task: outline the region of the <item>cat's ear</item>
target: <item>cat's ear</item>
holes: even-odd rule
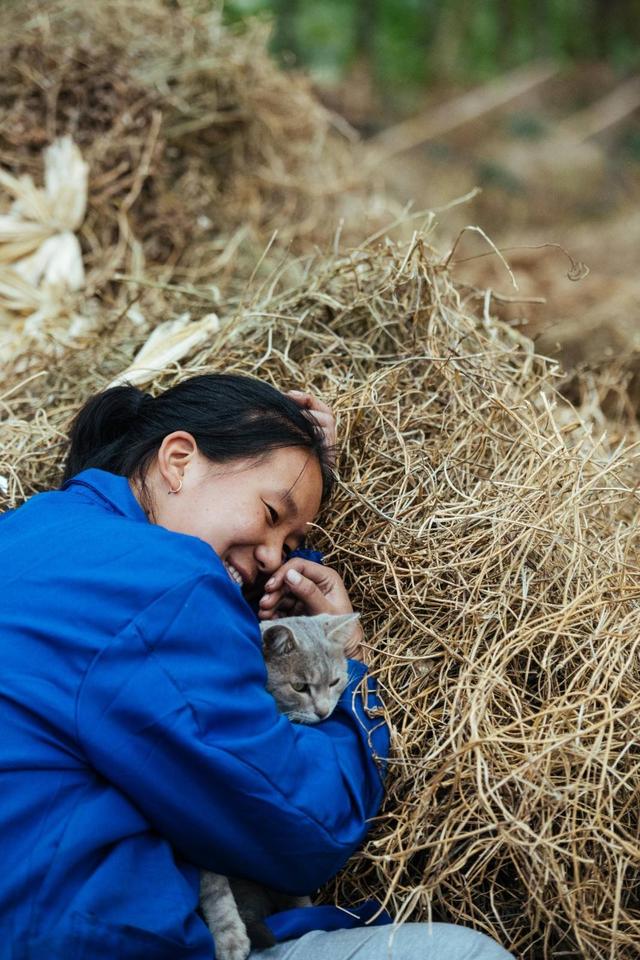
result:
[[[350,613],[341,615],[325,615],[323,626],[326,638],[333,641],[343,646],[351,639],[352,633],[352,626],[360,617],[360,613]]]
[[[295,646],[295,640],[294,635],[291,629],[281,622],[274,623],[267,621],[261,621],[260,626],[262,635],[263,649],[265,657],[274,656],[283,656],[291,652]]]

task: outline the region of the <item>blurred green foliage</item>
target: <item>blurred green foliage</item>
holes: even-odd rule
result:
[[[275,19],[273,47],[286,60],[293,60],[330,79],[339,79],[354,62],[365,61],[379,90],[386,94],[439,81],[461,83],[486,79],[535,58],[553,58],[561,61],[606,60],[624,72],[640,65],[640,0],[225,0],[225,14],[231,21],[262,13]]]

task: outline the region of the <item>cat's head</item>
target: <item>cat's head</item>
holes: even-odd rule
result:
[[[351,635],[353,622],[358,618],[358,614],[333,615],[321,614],[307,617],[293,617],[261,622],[262,642],[268,677],[267,688],[273,695],[282,713],[295,722],[313,724],[325,719],[332,713],[348,681],[348,664],[344,653],[345,645]]]

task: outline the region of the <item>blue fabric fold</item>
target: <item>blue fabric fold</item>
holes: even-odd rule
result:
[[[380,760],[388,755],[389,733],[378,713],[374,684],[361,663],[349,662],[349,682],[332,717],[314,726],[294,725],[281,715],[267,690],[259,627],[253,613],[209,544],[148,522],[125,478],[90,468],[55,492],[39,494],[2,519],[0,549],[4,588],[0,592],[0,699],[2,703],[0,838],[3,869],[0,879],[0,960],[65,957],[86,960],[212,960],[212,939],[198,911],[199,868],[245,877],[298,895],[317,889],[339,870],[362,842],[383,798]],[[310,910],[305,923],[323,917]]]

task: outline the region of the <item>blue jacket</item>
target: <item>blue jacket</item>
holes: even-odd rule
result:
[[[308,893],[335,874],[361,842],[383,796],[375,755],[387,755],[387,729],[364,712],[357,688],[366,668],[351,661],[351,680],[332,718],[315,727],[294,725],[280,715],[266,690],[259,630],[253,614],[212,549],[205,542],[149,523],[124,478],[94,469],[79,474],[60,491],[40,494],[0,519],[0,942],[0,959],[36,960],[211,960],[214,945],[197,911],[199,868],[246,876],[290,892]]]

